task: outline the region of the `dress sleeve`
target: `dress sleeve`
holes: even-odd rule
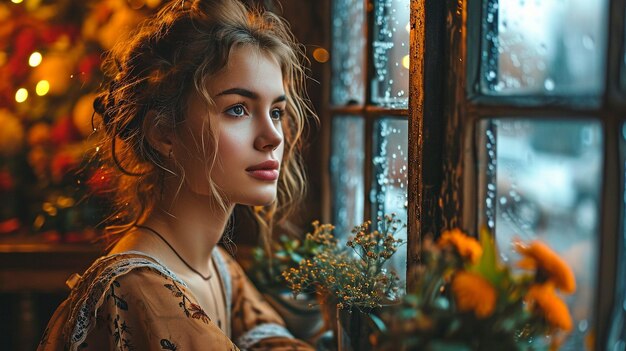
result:
[[[294,338],[286,328],[283,320],[263,298],[245,274],[239,265],[229,254],[221,252],[228,267],[232,282],[232,319],[231,323],[233,340],[243,350],[271,350],[275,351],[288,350],[306,351],[314,350],[311,346],[300,340]]]
[[[182,285],[169,278],[147,268],[139,268],[113,280],[103,297],[103,301],[96,313],[96,327],[89,334],[80,349],[92,349],[123,350],[197,350],[207,349],[223,351],[238,350],[226,335],[213,323],[205,312]]]

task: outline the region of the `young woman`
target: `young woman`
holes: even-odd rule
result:
[[[39,345],[39,350],[232,350],[305,350],[311,347],[291,337],[280,318],[260,296],[234,260],[217,247],[235,204],[263,207],[258,216],[265,229],[272,226],[267,219],[285,207],[290,207],[302,195],[304,184],[298,153],[305,117],[313,114],[303,97],[304,72],[300,63],[302,55],[285,22],[271,13],[251,11],[234,0],[176,0],[165,5],[154,18],[146,22],[130,40],[113,50],[108,60],[109,86],[94,102],[94,108],[103,119],[98,131],[105,137],[98,154],[117,168],[115,196],[118,206],[109,234],[114,235],[114,245],[109,253],[95,262],[74,284],[69,298],[60,305],[51,320]]]

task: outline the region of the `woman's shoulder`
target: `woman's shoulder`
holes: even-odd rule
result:
[[[226,343],[230,341],[211,322],[207,315],[191,296],[185,283],[179,279],[155,258],[140,252],[126,252],[103,257],[96,261],[82,276],[72,290],[70,296],[56,311],[47,328],[42,345],[50,344],[50,348],[43,346],[42,350],[57,350],[54,345],[80,345],[86,342],[90,344],[97,340],[96,344],[109,337],[108,332],[113,332],[111,340],[117,340],[119,335],[127,333],[128,341],[132,339],[135,345],[173,340],[169,337],[177,337],[178,341],[194,338],[210,338]],[[161,335],[162,339],[154,340],[154,335]]]
[[[49,327],[56,322],[63,330],[62,334],[69,338],[69,343],[75,343],[83,340],[95,323],[95,318],[98,310],[105,301],[113,288],[122,284],[128,287],[136,286],[136,289],[124,289],[128,291],[141,291],[160,283],[170,282],[183,288],[187,286],[156,259],[141,252],[128,252],[100,257],[81,276],[76,274],[68,281],[68,285],[71,289],[69,296],[59,307],[53,316]],[[125,303],[122,299],[118,301],[121,306]]]
[[[104,293],[114,281],[122,279],[135,281],[139,279],[149,281],[165,279],[173,280],[183,286],[187,285],[157,259],[147,254],[136,251],[127,252],[104,256],[98,259],[84,272],[82,276],[75,274],[73,279],[68,279],[68,285],[72,290],[70,294],[70,299],[74,302],[91,295],[96,295]],[[74,284],[70,284],[69,281],[74,281]]]

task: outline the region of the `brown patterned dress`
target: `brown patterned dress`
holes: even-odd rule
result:
[[[185,283],[156,259],[137,251],[116,254],[100,258],[88,269],[73,288],[68,298],[58,308],[51,319],[37,350],[186,350],[313,350],[308,344],[293,338],[284,326],[284,322],[262,298],[240,267],[230,256],[219,249],[215,249],[213,255],[225,294],[227,307],[227,318],[230,322],[229,336],[213,322],[201,307]]]

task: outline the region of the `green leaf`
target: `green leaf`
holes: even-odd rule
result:
[[[505,269],[499,264],[494,238],[491,232],[486,227],[482,227],[479,233],[479,238],[483,251],[482,255],[478,263],[467,268],[470,271],[479,274],[495,286],[502,286],[502,282],[507,279],[507,274]]]

